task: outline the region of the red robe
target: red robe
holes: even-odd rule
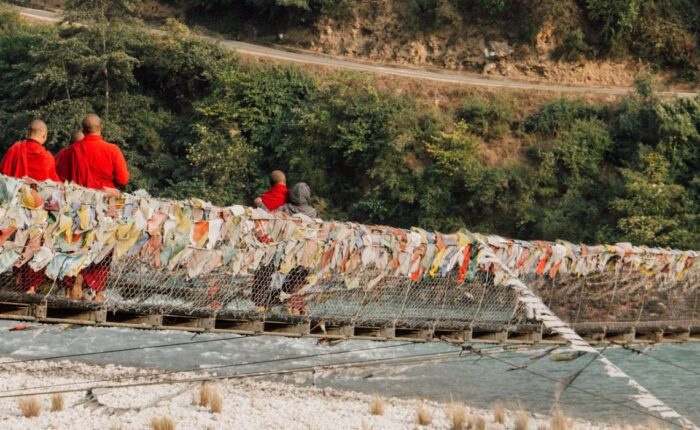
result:
[[[65,155],[66,151],[68,148],[64,148],[60,150],[59,151],[55,157],[55,163],[57,167],[58,168],[61,158]]]
[[[100,135],[92,134],[87,136],[82,140],[74,143],[60,153],[57,168],[58,174],[61,179],[73,182],[84,187],[96,189],[113,188],[126,185],[129,178],[129,174],[124,156],[118,146],[104,141]]]
[[[119,147],[103,140],[101,135],[95,134],[89,134],[84,139],[72,144],[59,153],[57,169],[59,175],[63,180],[70,181],[82,186],[95,189],[112,188],[126,185],[129,177],[126,161]],[[109,273],[111,258],[107,257],[98,265],[92,265],[83,270],[81,274],[86,284],[97,293],[104,291]],[[65,284],[70,285],[72,281],[68,280]]]
[[[0,164],[0,173],[18,178],[27,177],[40,181],[50,180],[58,182],[59,179],[56,173],[55,162],[54,157],[39,143],[31,138],[26,140],[16,143],[9,148]],[[20,290],[31,290],[41,286],[45,279],[43,272],[36,272],[30,268],[27,263],[21,266],[14,268],[17,286]]]
[[[285,184],[281,183],[277,183],[264,193],[260,196],[265,206],[269,211],[273,211],[278,208],[282,206],[287,202],[288,194],[288,190]]]
[[[50,180],[58,182],[54,157],[39,143],[31,139],[15,143],[6,153],[0,165],[0,172],[5,175],[19,178],[28,177],[40,181]]]

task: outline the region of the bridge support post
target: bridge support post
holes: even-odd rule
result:
[[[610,327],[606,327],[605,336],[604,341],[614,343],[622,343],[626,344],[635,342],[636,333],[636,329],[634,327],[630,327],[622,329],[615,329]]]
[[[0,318],[6,319],[29,320],[34,319],[34,310],[32,305],[24,303],[2,302],[0,305]]]
[[[525,327],[525,329],[517,330],[509,330],[507,333],[507,341],[510,343],[538,343],[542,341],[543,335],[543,330],[541,325],[537,325],[530,327]]]

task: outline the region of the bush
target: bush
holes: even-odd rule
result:
[[[685,14],[686,10],[677,10],[667,1],[645,3],[631,44],[633,51],[637,53],[642,57],[664,65],[681,69],[697,69],[698,63],[698,42],[697,35],[680,17]],[[692,13],[692,7],[688,12]]]
[[[263,22],[268,24],[272,22],[289,26],[307,24],[312,23],[322,15],[343,16],[351,13],[353,0],[189,0],[190,5],[203,12],[220,16],[229,16],[231,12],[236,12],[232,15],[238,18],[246,18]]]
[[[607,126],[600,120],[595,119],[591,120],[576,120],[570,128],[560,133],[555,143],[554,152],[564,171],[576,179],[582,176],[597,177],[606,152],[612,145]]]
[[[569,62],[575,62],[581,59],[581,57],[587,55],[590,50],[590,48],[585,41],[585,38],[583,32],[579,27],[574,30],[566,33],[560,46],[554,51],[554,58],[563,60]]]
[[[459,15],[449,0],[411,0],[406,3],[407,16],[404,19],[413,27],[419,30],[426,31],[431,31],[440,27],[451,26],[460,20]]]
[[[588,16],[591,21],[599,26],[600,33],[607,48],[616,53],[622,53],[627,47],[631,39],[633,32],[640,10],[642,0],[587,0],[586,4]]]
[[[598,26],[605,48],[610,52],[617,55],[631,52],[642,58],[664,65],[684,70],[698,70],[698,28],[700,28],[700,7],[686,0],[661,0],[657,1],[635,0],[586,0],[588,15],[594,25]]]
[[[465,122],[473,132],[487,139],[496,139],[508,134],[513,120],[514,112],[513,107],[508,100],[497,95],[490,99],[483,97],[475,97],[467,101],[457,109],[456,114],[457,119]]]
[[[553,102],[545,105],[525,120],[524,125],[525,130],[530,133],[535,133],[544,136],[553,136],[557,134],[559,130],[567,128],[577,120],[582,119],[591,119],[603,117],[603,108],[595,107],[590,105],[583,100],[579,99],[572,100],[561,98]]]

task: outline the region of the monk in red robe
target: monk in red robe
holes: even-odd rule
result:
[[[73,182],[84,187],[102,190],[115,193],[117,187],[122,187],[126,185],[129,179],[129,174],[124,156],[118,146],[105,141],[102,137],[103,126],[100,117],[94,114],[90,114],[83,119],[82,128],[85,137],[66,148],[60,155],[57,168],[58,174],[61,179]],[[111,259],[109,255],[98,265],[89,266],[81,272],[72,284],[68,280],[67,284],[71,288],[70,297],[76,299],[82,298],[82,286],[83,282],[95,292],[94,300],[99,301],[105,300],[103,294],[109,273]]]
[[[288,191],[286,184],[286,176],[281,170],[274,170],[270,176],[270,180],[271,188],[269,189],[254,201],[256,207],[264,208],[269,211],[273,211],[287,203]]]
[[[43,146],[47,139],[48,132],[46,124],[40,120],[34,120],[28,128],[26,139],[12,145],[5,155],[0,166],[0,172],[5,175],[19,178],[28,177],[40,181],[50,180],[58,182],[54,157]]]
[[[71,134],[71,144],[73,144],[79,141],[84,139],[85,136],[81,129],[76,131]],[[60,163],[60,160],[65,153],[68,148],[68,147],[61,149],[55,157],[57,167]]]
[[[29,178],[39,181],[49,180],[59,181],[56,171],[54,157],[43,146],[47,140],[48,132],[46,124],[40,120],[35,120],[28,126],[26,139],[11,146],[4,156],[0,165],[0,173],[19,178]],[[37,289],[45,280],[43,272],[36,272],[25,264],[13,270],[14,271],[18,288],[24,290],[29,294],[35,294]]]
[[[71,145],[62,152],[57,167],[58,174],[61,179],[73,182],[84,187],[102,190],[106,188],[113,189],[125,186],[129,179],[129,174],[124,156],[118,146],[104,141],[101,134],[103,128],[101,120],[97,115],[92,114],[85,117],[82,126],[85,137]]]

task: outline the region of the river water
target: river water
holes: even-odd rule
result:
[[[446,344],[407,344],[399,342],[348,341],[333,346],[317,344],[318,339],[307,338],[301,339],[265,336],[241,338],[224,334],[194,334],[177,331],[161,331],[50,325],[33,325],[31,330],[7,331],[18,322],[0,321],[0,355],[16,358],[35,358],[182,342],[217,340],[212,342],[71,358],[75,360],[100,364],[108,363],[173,370],[205,369],[220,366],[230,366],[209,370],[221,374],[243,373],[261,370],[286,369],[312,364],[346,362],[378,358],[399,357],[459,350]],[[489,408],[497,399],[510,408],[522,407],[529,411],[547,413],[553,404],[556,383],[544,377],[559,379],[568,377],[586,365],[592,358],[585,356],[569,361],[552,361],[547,357],[535,359],[544,348],[534,347],[525,352],[503,352],[493,357],[520,365],[527,364],[532,373],[521,370],[512,370],[511,366],[488,356],[482,357],[469,353],[448,361],[390,371],[390,367],[360,372],[341,371],[317,376],[314,381],[320,388],[325,386],[387,396],[424,398],[461,401],[477,407]],[[696,423],[700,423],[700,343],[657,346],[647,351],[648,355],[670,362],[685,369],[617,347],[606,348],[604,354],[655,395]],[[647,422],[645,416],[629,408],[640,409],[629,397],[637,392],[627,386],[624,379],[608,377],[599,363],[594,362],[582,372],[573,385],[594,393],[597,397],[569,388],[561,397],[561,407],[569,415],[590,420],[623,423]],[[300,375],[286,379],[290,382],[309,383],[310,379]],[[297,356],[294,360],[241,365],[247,363],[280,359]],[[324,354],[309,358],[298,357]],[[483,346],[485,350],[494,346]]]

